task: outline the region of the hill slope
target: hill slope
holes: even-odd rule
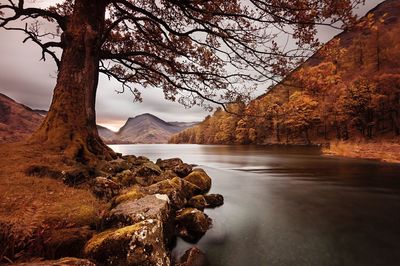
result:
[[[0,93],[0,143],[13,142],[21,140],[25,138],[31,134],[40,124],[43,120],[43,116],[37,113],[33,110],[26,106],[17,102],[3,94]]]
[[[105,136],[105,133],[101,132],[101,136],[108,142],[117,143],[167,143],[169,138],[174,134],[181,131],[194,124],[195,123],[173,122],[169,123],[151,114],[146,113],[146,114],[139,115],[133,118],[129,118],[123,127],[121,127],[119,131],[113,135]]]
[[[390,141],[398,141],[400,130],[400,0],[387,0],[372,10],[353,28],[338,35],[324,47],[280,83],[246,106],[238,104],[230,106],[231,111],[245,116],[231,115],[220,110],[197,126],[186,130],[172,137],[170,142],[174,143],[243,144],[268,144],[272,143],[299,144],[314,144],[331,143],[337,140],[355,141],[376,139]]]

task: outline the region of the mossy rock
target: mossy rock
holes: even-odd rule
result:
[[[137,200],[145,196],[146,194],[143,193],[139,187],[131,187],[127,192],[120,195],[115,198],[114,197],[113,204],[115,206],[123,202],[131,200]]]
[[[85,256],[94,260],[99,264],[104,265],[124,265],[128,266],[139,265],[147,266],[152,265],[170,265],[170,260],[169,255],[165,247],[163,239],[163,228],[162,223],[158,220],[149,219],[136,224],[118,229],[113,229],[100,233],[89,240],[84,249]]]
[[[210,190],[212,182],[210,177],[206,174],[206,172],[202,169],[197,168],[196,170],[195,170],[183,179],[197,186],[201,191],[201,193],[206,193]]]

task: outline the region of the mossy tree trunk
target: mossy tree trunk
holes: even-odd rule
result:
[[[47,147],[61,149],[67,158],[86,163],[92,162],[98,159],[109,159],[115,156],[114,152],[103,143],[98,134],[96,123],[95,102],[99,71],[99,61],[102,33],[104,29],[106,1],[75,0],[73,15],[68,19],[67,28],[62,37],[64,47],[59,71],[50,109],[44,121],[38,130],[31,136],[31,141],[42,143]]]

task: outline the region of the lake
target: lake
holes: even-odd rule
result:
[[[152,160],[179,157],[188,163],[197,164],[206,170],[213,180],[212,193],[219,193],[225,196],[225,203],[221,208],[209,209],[205,212],[213,219],[213,226],[196,245],[207,254],[210,264],[215,266],[308,265],[324,266],[333,265],[387,265],[400,265],[400,166],[364,160],[322,156],[317,148],[289,147],[183,145],[166,145],[110,145],[116,152],[146,156]],[[177,246],[173,251],[175,255],[181,255],[191,245],[178,238]]]

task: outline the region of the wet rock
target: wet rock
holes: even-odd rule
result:
[[[66,228],[52,231],[48,237],[44,244],[44,252],[45,258],[50,259],[55,259],[65,257],[80,257],[82,254],[82,250],[86,242],[93,236],[94,232],[87,227],[82,227],[80,228]],[[75,265],[74,263],[70,265]]]
[[[203,195],[197,195],[193,197],[187,202],[187,206],[190,207],[192,207],[201,210],[202,212],[207,205],[207,203]]]
[[[113,200],[113,205],[115,206],[123,202],[130,200],[136,200],[141,198],[145,196],[147,194],[144,194],[140,188],[141,187],[132,187],[124,193],[120,193],[122,194],[120,195]]]
[[[195,185],[200,188],[201,192],[202,193],[206,193],[210,190],[211,186],[211,178],[207,175],[203,169],[197,168],[191,173],[183,179]]]
[[[184,255],[180,258],[180,262],[175,265],[179,266],[206,266],[210,265],[206,258],[206,256],[201,250],[196,247],[192,247],[186,251]]]
[[[207,215],[200,211],[194,208],[186,208],[181,210],[176,213],[176,228],[178,236],[189,242],[197,242],[206,232],[210,227],[212,223],[211,219]]]
[[[118,195],[121,189],[121,186],[117,183],[110,179],[103,177],[96,177],[93,184],[92,189],[93,192],[97,197],[102,198],[109,200]]]
[[[163,228],[162,224],[159,220],[149,219],[136,224],[118,229],[114,229],[103,232],[93,237],[86,245],[84,249],[84,254],[98,263],[102,265],[124,265],[128,266],[147,265],[157,265],[170,266],[170,260],[169,255],[163,243]]]
[[[214,208],[220,206],[224,204],[224,197],[222,195],[218,194],[208,194],[203,196],[206,202],[206,207],[210,208]]]
[[[12,265],[21,266],[96,266],[94,263],[89,260],[85,259],[76,258],[70,257],[65,257],[67,258],[62,258],[58,260],[54,260],[36,261],[14,264]]]

